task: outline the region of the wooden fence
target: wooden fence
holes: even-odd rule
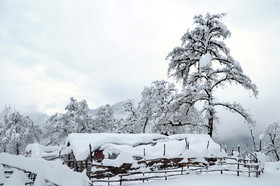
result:
[[[5,164],[2,164],[0,162],[0,166],[1,165],[5,168],[4,174],[5,172],[5,175],[12,175],[14,171],[14,169],[24,172],[30,180],[31,181],[26,182],[25,185],[30,186],[32,186],[34,183],[37,176],[37,174],[30,171],[26,170],[16,167]],[[54,186],[58,186],[58,185],[53,183],[46,179],[45,178],[45,182],[49,184],[50,185]],[[3,185],[3,183],[0,183],[0,185]]]
[[[189,161],[183,162],[177,160],[179,159],[165,159],[167,158],[149,160],[145,160],[145,163],[140,161],[138,164],[143,164],[145,169],[133,169],[127,170],[123,169],[123,173],[116,174],[114,175],[112,171],[113,167],[110,166],[94,165],[97,168],[103,169],[103,171],[99,171],[93,172],[90,176],[93,185],[100,183],[106,183],[109,185],[115,183],[119,183],[120,186],[124,182],[143,182],[151,180],[165,179],[166,180],[170,177],[185,175],[192,173],[200,174],[204,172],[218,172],[222,174],[226,172],[230,172],[236,174],[237,176],[244,175],[259,177],[259,175],[263,172],[263,168],[260,167],[260,163],[256,160],[250,159],[241,159],[229,157],[215,158],[212,157],[210,158],[205,157],[206,162],[202,162],[196,161],[196,158],[189,158]],[[163,162],[170,162],[164,164]]]

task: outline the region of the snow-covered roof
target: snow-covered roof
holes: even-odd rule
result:
[[[127,134],[105,133],[89,134],[73,133],[68,136],[66,142],[66,146],[69,142],[70,146],[65,149],[68,153],[70,149],[72,150],[77,161],[84,160],[88,157],[89,153],[89,144],[91,144],[92,150],[100,149],[104,151],[105,156],[113,153],[120,154],[122,153],[129,154],[132,156],[143,156],[145,150],[145,158],[158,158],[163,157],[164,145],[165,147],[165,157],[176,157],[184,155],[184,157],[203,157],[221,154],[220,150],[220,146],[213,141],[208,135],[202,134],[182,134],[167,136],[159,134]],[[189,149],[186,149],[186,145],[185,138],[189,143]],[[208,150],[207,148],[208,140],[209,142]]]

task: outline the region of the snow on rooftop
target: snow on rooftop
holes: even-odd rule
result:
[[[92,150],[100,149],[105,151],[104,152],[106,159],[109,154],[118,154],[122,153],[129,154],[132,156],[143,156],[145,150],[145,158],[159,158],[163,156],[168,157],[177,157],[183,154],[188,157],[207,156],[216,155],[221,154],[220,150],[220,146],[213,141],[208,135],[202,134],[182,134],[167,136],[159,134],[122,134],[108,133],[86,134],[81,134],[73,133],[68,136],[66,143],[66,146],[69,142],[70,146],[66,150],[72,149],[75,157],[79,161],[84,160],[88,157],[89,153],[89,144],[91,144]],[[189,142],[190,149],[186,150],[186,144],[185,139]],[[207,148],[208,140],[209,142],[208,150]],[[165,147],[165,154],[164,151],[164,145]]]
[[[66,141],[66,146],[68,143],[68,141],[71,145],[72,149],[75,156],[76,160],[82,160],[86,159],[89,154],[89,147],[90,143],[93,151],[94,150],[99,149],[102,145],[107,144],[113,144],[126,145],[133,146],[137,145],[141,143],[149,143],[155,140],[162,139],[166,138],[166,136],[158,134],[128,134],[106,133],[85,134],[77,133],[73,133],[68,135],[68,137]]]

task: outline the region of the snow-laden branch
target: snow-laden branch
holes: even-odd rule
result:
[[[253,127],[255,125],[255,121],[252,118],[250,114],[248,114],[246,110],[238,103],[221,103],[217,102],[212,104],[215,106],[222,106],[230,111],[237,113],[243,117],[248,123],[249,124]]]

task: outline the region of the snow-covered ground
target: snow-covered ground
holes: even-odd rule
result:
[[[254,177],[240,176],[239,177],[234,174],[229,174],[209,173],[204,173],[199,175],[197,174],[192,174],[176,177],[178,178],[171,178],[168,180],[153,181],[139,184],[136,185],[141,186],[159,186],[157,185],[164,186],[276,186],[280,185],[280,161],[275,163],[265,163],[265,169],[264,174],[261,174],[259,178]],[[133,184],[122,184],[125,185],[135,185]]]
[[[193,172],[187,175],[185,175],[169,178],[166,180],[148,181],[144,183],[138,182],[134,183],[128,182],[123,182],[122,185],[154,186],[184,186],[188,185],[193,186],[249,186],[278,186],[280,182],[280,162],[272,163],[268,161],[265,165],[265,170],[263,174],[261,174],[259,178],[253,177],[247,177],[247,175],[236,176],[236,174],[232,173],[227,173],[221,174],[217,172],[213,173],[207,173],[197,174]],[[60,185],[75,186],[85,186],[86,180],[83,173],[72,172],[68,167],[64,166],[57,162],[47,162],[41,159],[27,158],[21,156],[17,156],[1,153],[0,156],[1,160],[4,163],[11,164],[18,167],[30,170],[38,174],[41,178],[37,178],[35,182],[37,186],[43,185],[42,179],[46,178]],[[3,177],[4,171],[3,167],[0,165],[0,183],[4,183],[4,186],[11,185],[17,186],[22,185],[27,182],[27,177],[21,172],[17,171],[9,178]],[[119,185],[119,183],[111,184],[112,185]]]
[[[8,165],[37,174],[37,177],[34,184],[38,186],[42,185],[45,179],[54,183],[58,185],[65,186],[86,186],[89,180],[84,171],[83,173],[75,172],[65,165],[62,165],[62,162],[60,160],[52,161],[47,161],[41,158],[27,158],[21,155],[18,156],[5,153],[0,153],[0,163]],[[17,170],[10,178],[6,179],[3,176],[4,167],[0,164],[0,174],[2,174],[0,177],[0,184],[2,183],[12,185],[13,181],[15,183],[14,186],[18,186],[20,181],[22,184],[26,183],[26,179],[27,179],[26,175],[22,174],[22,170],[19,174]]]

